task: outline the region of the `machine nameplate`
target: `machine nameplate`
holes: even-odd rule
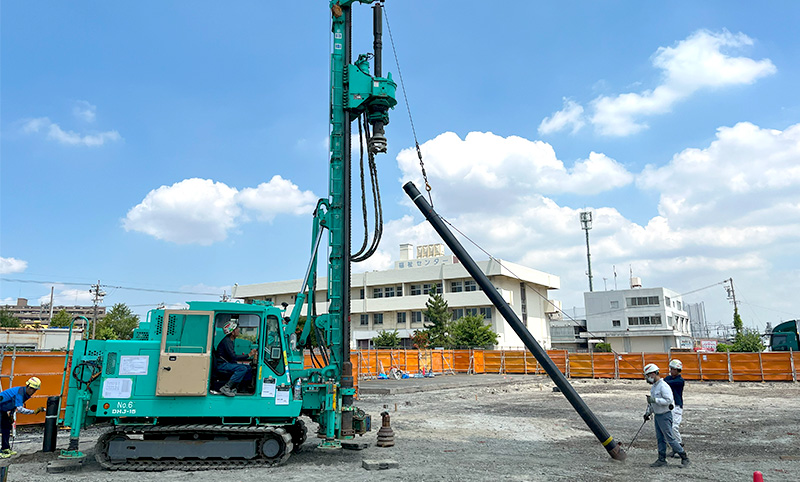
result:
[[[133,381],[129,378],[109,378],[104,381],[102,391],[102,398],[130,398],[132,391]]]
[[[144,355],[142,356],[120,356],[119,375],[148,375],[149,356]]]

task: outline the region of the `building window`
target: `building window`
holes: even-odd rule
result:
[[[412,284],[410,288],[410,294],[413,295],[420,295],[422,294],[421,285],[419,284]]]
[[[665,306],[668,307],[672,307],[671,300],[669,297],[665,296],[664,298],[665,302]]]
[[[463,291],[463,283],[460,281],[452,281],[450,284],[450,291],[454,293],[461,292]]]
[[[628,317],[628,324],[632,326],[643,325],[661,325],[661,315],[654,315],[652,316]]]
[[[614,301],[610,301],[610,309],[619,309],[619,301],[615,300]]]
[[[367,326],[369,325],[368,316],[367,314],[361,314],[360,317],[360,325],[363,326]]]
[[[402,285],[398,286],[397,285],[395,292],[397,297],[402,297],[403,295],[403,289]]]
[[[652,296],[648,297],[637,297],[627,298],[627,302],[629,307],[640,306],[648,306],[659,305],[659,300],[658,296]]]
[[[395,295],[395,288],[393,287],[385,287],[384,290],[384,296],[387,298],[394,297]]]
[[[476,308],[466,308],[465,311],[466,315],[477,316],[478,314],[478,309]]]
[[[381,313],[377,313],[373,314],[373,324],[376,325],[382,325],[383,323],[383,314]]]
[[[432,284],[423,284],[422,287],[422,294],[435,294],[440,292],[440,290],[439,286],[435,283],[430,283]]]
[[[422,312],[420,311],[415,311],[411,312],[411,323],[413,324],[417,324],[422,323]]]
[[[358,290],[358,298],[359,300],[363,300],[364,298],[364,288],[360,288],[362,289]]]
[[[615,327],[620,327],[621,325],[621,321],[619,320],[612,320],[612,326]]]
[[[484,319],[485,320],[491,320],[492,318],[492,308],[490,307],[484,307],[479,309],[480,312]]]
[[[452,312],[452,320],[456,321],[464,317],[464,310],[462,309],[453,309]]]
[[[521,307],[522,319],[523,323],[527,325],[527,307],[526,288],[525,283],[521,281],[520,286],[520,297]],[[499,293],[499,288],[498,291]]]
[[[397,312],[397,316],[396,319],[397,325],[405,325],[406,323],[406,312]]]
[[[373,298],[382,298],[383,296],[383,288],[373,288]]]
[[[465,281],[464,282],[464,291],[468,292],[477,291],[477,283],[473,280],[467,280]]]

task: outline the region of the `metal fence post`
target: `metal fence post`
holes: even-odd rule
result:
[[[797,382],[797,373],[794,361],[793,351],[790,347],[789,353],[791,370],[792,370],[792,378],[793,382]]]
[[[697,355],[698,359],[698,365],[700,377],[700,381],[703,381],[702,361],[701,355],[698,351]]]
[[[764,375],[763,363],[762,356],[761,352],[758,352],[761,378],[762,384],[765,380]]]
[[[593,354],[593,350],[591,350],[590,353],[591,372],[591,373],[593,380],[595,377],[595,372]]]
[[[733,377],[731,361],[730,356],[730,352],[726,352],[727,354],[727,358],[728,378],[730,383],[734,382],[734,377]]]

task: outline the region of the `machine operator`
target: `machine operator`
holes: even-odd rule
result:
[[[220,393],[231,398],[236,395],[239,384],[244,381],[249,381],[252,377],[252,372],[249,366],[237,363],[240,361],[253,360],[257,354],[257,349],[252,349],[248,355],[237,355],[234,350],[234,340],[239,336],[240,332],[238,325],[235,321],[231,320],[226,323],[223,327],[223,332],[225,336],[218,345],[214,353],[214,369],[217,374],[224,376],[229,376],[228,381],[220,389]]]

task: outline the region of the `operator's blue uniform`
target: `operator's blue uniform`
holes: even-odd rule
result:
[[[0,393],[0,428],[2,432],[2,445],[1,450],[10,449],[10,437],[13,423],[9,413],[17,410],[23,413],[31,414],[35,411],[24,408],[24,404],[30,397],[27,392],[27,387],[22,386],[20,387],[13,387],[1,392]]]
[[[234,351],[234,341],[229,333],[220,342],[215,352],[215,372],[226,375],[230,374],[230,380],[226,383],[235,388],[240,382],[252,379],[252,374],[250,368],[246,365],[237,363],[237,361],[242,361],[250,359],[248,355],[237,355]]]

